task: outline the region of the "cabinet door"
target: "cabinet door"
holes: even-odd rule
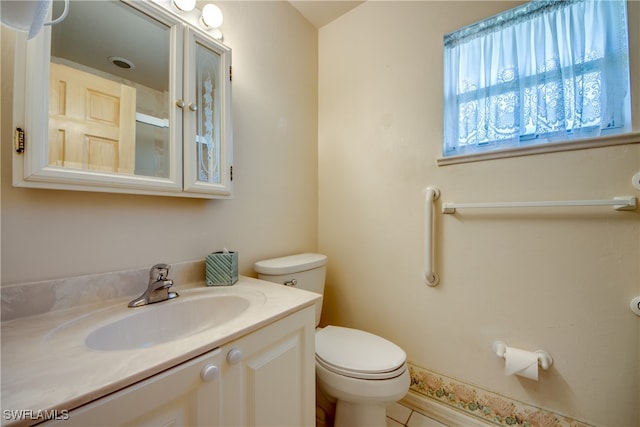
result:
[[[315,426],[315,355],[314,335],[315,313],[314,308],[310,307],[227,345],[222,348],[222,383],[223,425],[244,426]]]
[[[28,42],[22,37],[16,38],[16,61],[14,111],[14,125],[24,131],[25,148],[13,154],[13,185],[25,187],[152,194],[156,192],[181,195],[182,190],[182,111],[175,112],[174,100],[182,97],[182,49],[184,45],[184,25],[179,18],[151,2],[92,1],[75,3],[64,20],[55,26],[47,27],[36,37]],[[125,52],[130,59],[111,56],[118,52]],[[121,28],[136,28],[135,37],[129,32]]]
[[[231,68],[231,51],[226,47],[192,30],[188,30],[185,40],[184,101],[183,139],[184,177],[184,192],[213,194],[230,197],[232,174],[231,98],[230,90]]]
[[[46,426],[84,427],[89,426],[175,426],[220,426],[220,374],[217,370],[220,365],[220,350],[217,349],[197,358],[70,412],[68,420],[45,423]]]

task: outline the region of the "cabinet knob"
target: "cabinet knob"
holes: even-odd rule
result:
[[[219,371],[218,367],[210,363],[203,367],[200,373],[200,375],[203,381],[207,382],[212,381],[218,378]]]
[[[198,106],[194,103],[190,103],[189,105],[189,109],[194,112],[198,110]]]
[[[184,108],[186,104],[185,104],[184,100],[179,99],[181,100],[176,101],[176,105],[180,108]]]
[[[233,365],[238,363],[242,360],[243,356],[241,351],[237,349],[234,348],[229,351],[226,358],[229,364]]]

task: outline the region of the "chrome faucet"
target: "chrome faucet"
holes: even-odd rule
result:
[[[131,301],[128,305],[130,307],[137,307],[167,300],[175,298],[179,296],[177,292],[170,292],[169,289],[173,284],[172,280],[168,279],[169,265],[165,264],[157,264],[150,269],[149,276],[149,281],[147,290],[139,297]]]

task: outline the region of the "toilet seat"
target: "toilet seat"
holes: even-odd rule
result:
[[[316,332],[316,362],[326,369],[337,374],[357,379],[372,380],[381,380],[395,378],[403,374],[406,369],[406,354],[400,347],[385,339],[365,331],[335,326],[328,326]]]

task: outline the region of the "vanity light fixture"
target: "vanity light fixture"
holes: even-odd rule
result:
[[[204,6],[202,10],[202,14],[200,20],[201,26],[205,29],[210,32],[211,36],[218,40],[222,40],[223,36],[221,31],[219,28],[223,22],[223,15],[220,9],[216,5],[209,3]]]
[[[196,5],[196,0],[173,0],[173,4],[179,11],[184,12],[188,12],[194,9]]]

